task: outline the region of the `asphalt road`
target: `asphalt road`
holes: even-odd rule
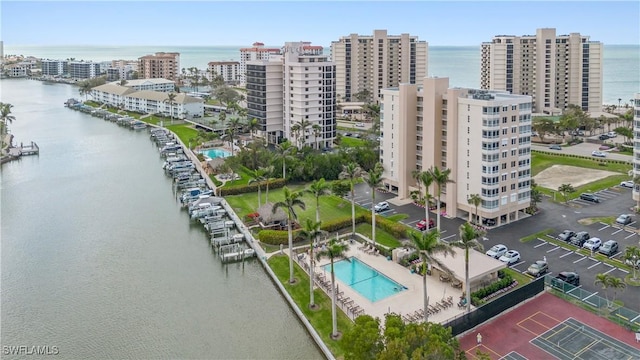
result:
[[[577,199],[565,204],[557,204],[545,199],[538,207],[542,210],[537,214],[506,225],[488,230],[486,238],[482,243],[486,251],[495,244],[503,244],[510,249],[519,250],[522,259],[511,268],[524,273],[530,264],[546,257],[552,277],[562,271],[575,271],[581,276],[581,287],[590,292],[598,292],[598,296],[605,297],[602,288],[594,284],[596,274],[603,273],[622,278],[627,275],[626,270],[616,268],[601,262],[590,256],[584,256],[574,251],[575,247],[569,250],[557,246],[544,239],[523,243],[518,239],[548,229],[553,229],[552,235],[556,236],[566,229],[576,231],[588,231],[591,237],[598,237],[604,242],[610,239],[616,240],[619,244],[620,253],[613,256],[621,256],[627,246],[639,246],[640,237],[634,230],[640,227],[640,218],[633,214],[633,222],[624,229],[613,227],[598,221],[590,225],[582,225],[578,221],[585,218],[617,216],[623,213],[631,213],[630,209],[636,204],[631,197],[631,189],[617,186],[597,193],[602,202],[597,204]],[[414,227],[416,223],[425,217],[424,209],[412,204],[398,206],[391,204],[390,209],[380,213],[381,217],[402,213],[410,215],[402,223]],[[458,240],[458,228],[465,220],[457,218],[449,219],[441,216],[441,225],[442,239],[448,242]],[[640,312],[640,287],[628,287],[622,292],[618,292],[617,298],[624,302],[625,307]],[[373,205],[370,190],[365,184],[358,184],[355,188],[356,193],[355,200],[357,204],[370,210]],[[376,192],[376,203],[394,198],[394,194]],[[429,216],[436,220],[436,212],[431,212]]]
[[[591,157],[594,150],[599,150],[600,144],[584,142],[573,146],[562,147],[562,150],[553,150],[549,149],[549,145],[544,145],[532,143],[531,150],[535,150],[580,155]],[[603,151],[607,155],[605,159],[619,160],[623,161],[627,161],[632,162],[633,156],[631,155],[618,153],[608,150]],[[620,136],[613,141],[622,141]]]

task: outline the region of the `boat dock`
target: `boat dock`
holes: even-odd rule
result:
[[[22,156],[33,155],[38,155],[39,153],[39,148],[36,142],[31,141],[30,145],[28,145],[24,146],[22,142],[20,145],[21,146],[17,148]]]
[[[10,146],[6,149],[7,153],[2,155],[0,163],[4,164],[4,163],[19,159],[23,156],[34,155],[39,155],[39,146],[33,141],[27,145],[20,143],[20,146],[15,146],[11,145],[12,136],[8,136],[7,138],[9,141]]]

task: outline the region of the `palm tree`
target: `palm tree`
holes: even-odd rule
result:
[[[321,134],[322,128],[321,126],[317,124],[314,124],[313,123],[312,128],[314,134],[314,138],[316,145],[316,149],[319,150],[318,140],[317,142],[317,140],[319,135]]]
[[[282,166],[283,166],[282,170],[283,178],[286,182],[286,161],[293,158],[292,154],[296,152],[297,149],[288,139],[280,144],[277,144],[276,147],[277,152],[276,157],[282,160]]]
[[[229,122],[229,127],[227,128],[225,136],[229,139],[231,150],[231,156],[234,156],[234,141],[236,134],[237,134],[240,123],[238,118],[232,118]]]
[[[4,138],[8,131],[8,123],[12,123],[15,119],[15,116],[11,115],[11,109],[13,105],[8,103],[4,103],[0,102],[0,125],[2,128],[0,134],[0,153],[4,147]]]
[[[288,219],[287,223],[288,231],[289,262],[290,268],[290,276],[289,283],[291,284],[295,283],[293,263],[293,250],[292,227],[293,220],[297,220],[297,215],[295,211],[296,206],[303,210],[306,210],[306,204],[300,198],[302,193],[298,192],[291,192],[286,185],[283,189],[284,201],[276,202],[271,209],[274,214],[279,208],[283,208],[287,215]]]
[[[638,267],[637,265],[640,259],[640,248],[639,248],[635,246],[630,246],[628,247],[627,247],[624,254],[623,259],[626,263],[630,263],[632,268],[633,268],[633,277],[634,279],[638,279],[638,272],[637,274]]]
[[[372,197],[372,206],[371,210],[372,218],[372,235],[373,245],[375,248],[376,242],[376,215],[374,207],[375,201],[376,189],[380,187],[383,179],[382,175],[384,170],[382,164],[378,162],[368,173],[363,174],[365,181],[370,188]]]
[[[170,115],[171,123],[173,123],[173,105],[175,104],[175,100],[177,96],[177,94],[173,92],[169,92],[171,93],[167,94],[167,99],[166,99],[162,102],[169,103],[170,107]]]
[[[330,194],[330,184],[326,183],[324,178],[315,181],[310,184],[306,191],[314,196],[316,200],[316,221],[319,222],[320,220],[320,210],[319,197]]]
[[[412,243],[410,246],[414,247],[419,252],[422,259],[423,277],[423,289],[424,309],[425,323],[428,322],[428,310],[429,300],[427,292],[427,284],[426,280],[427,272],[427,264],[433,264],[445,273],[452,274],[452,272],[445,264],[435,257],[436,254],[442,254],[446,257],[448,255],[455,256],[455,253],[448,243],[439,241],[440,237],[440,232],[436,229],[420,233],[411,230],[409,233],[409,237]]]
[[[314,253],[314,239],[318,240],[316,239],[323,234],[327,232],[321,229],[321,221],[316,221],[314,222],[311,218],[307,218],[303,228],[299,234],[305,239],[309,241],[310,245],[310,254],[309,252],[310,260],[310,268],[309,272],[310,280],[310,299],[309,308],[315,309],[316,307],[314,300],[314,266],[315,262]]]
[[[307,129],[308,128],[312,126],[312,124],[309,120],[305,119],[302,119],[294,124],[291,131],[295,131],[296,135],[297,141],[300,142],[300,147],[304,146],[304,143],[306,139],[306,135]],[[302,141],[300,141],[300,137],[302,137]],[[296,128],[296,130],[293,129]]]
[[[247,123],[246,127],[247,129],[247,131],[249,131],[251,135],[251,139],[253,139],[254,135],[254,134],[256,131],[261,129],[262,127],[259,121],[255,118],[251,118]]]
[[[615,303],[616,298],[618,289],[619,290],[623,290],[627,287],[626,286],[625,282],[620,278],[611,276],[609,280],[609,287],[613,289],[613,293],[612,304]]]
[[[221,125],[221,129],[225,130],[224,129],[224,124],[226,120],[226,112],[225,110],[221,110],[218,116],[218,121],[219,121]]]
[[[442,187],[449,183],[454,183],[454,181],[450,179],[451,169],[447,169],[441,170],[437,167],[433,167],[429,170],[433,177],[433,179],[437,186],[437,228],[440,232],[440,219],[441,215],[440,211],[441,199],[440,201]]]
[[[274,168],[272,165],[261,168],[264,170],[264,174],[266,182],[266,192],[265,203],[267,203],[268,202],[269,186],[271,180],[273,180],[273,176]]]
[[[594,285],[598,285],[600,284],[605,293],[605,297],[608,305],[609,306],[608,294],[607,290],[610,286],[610,280],[611,276],[607,274],[602,273],[598,273],[595,278]]]
[[[482,203],[482,199],[480,195],[481,194],[472,194],[467,198],[469,205],[474,205],[475,207],[475,223],[480,226],[481,222],[480,219],[478,215],[478,206]]]
[[[261,186],[260,188],[261,183],[265,180],[265,170],[264,168],[260,168],[249,172],[251,177],[248,182],[248,184],[252,184],[252,183],[256,182],[258,187],[258,208],[262,207],[261,206]],[[266,200],[265,203],[267,202]]]
[[[355,163],[350,163],[343,166],[343,171],[339,175],[339,179],[348,179],[350,186],[351,200],[352,206],[352,236],[355,236],[355,200],[354,185],[356,180],[362,176],[363,170]]]
[[[416,169],[411,172],[411,176],[416,182],[416,184],[418,188],[418,193],[419,195],[418,202],[420,201],[422,196],[421,183],[420,177],[422,173],[420,170]]]
[[[83,95],[85,96],[85,100],[87,100],[87,95],[89,95],[91,93],[92,87],[90,82],[85,80],[86,81],[81,82],[80,85],[79,92],[81,96]]]
[[[424,201],[425,203],[425,214],[427,229],[429,228],[429,223],[430,201],[430,188],[434,181],[433,175],[428,171],[423,171],[419,177],[420,182],[424,185],[425,191]]]
[[[575,192],[575,188],[570,184],[561,184],[563,185],[559,186],[558,191],[562,194],[566,204],[567,202],[568,204],[568,194]]]
[[[337,327],[336,304],[335,272],[334,271],[334,260],[339,257],[342,257],[347,249],[348,249],[348,245],[340,243],[335,239],[332,239],[329,243],[325,250],[318,253],[317,258],[319,259],[322,257],[329,257],[331,262],[331,281],[332,287],[331,291],[332,295],[332,332],[331,337],[336,340],[339,336]]]
[[[483,251],[484,249],[482,244],[477,240],[486,234],[486,232],[476,229],[468,222],[461,225],[459,229],[460,240],[450,245],[464,249],[465,253],[465,288],[467,312],[469,312],[471,304],[470,300],[469,265],[469,250],[474,249],[478,251]]]

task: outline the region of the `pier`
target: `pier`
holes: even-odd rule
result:
[[[0,163],[3,164],[15,160],[19,159],[23,156],[35,155],[39,155],[39,147],[36,143],[32,141],[27,146],[20,142],[20,146],[13,146],[11,142],[13,137],[10,135],[7,137],[9,145],[7,149],[7,153],[2,155]]]

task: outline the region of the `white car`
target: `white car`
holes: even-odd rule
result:
[[[624,181],[620,183],[620,185],[621,187],[632,188],[634,187],[634,185],[633,181]]]
[[[495,245],[487,251],[486,250],[486,255],[497,259],[504,255],[508,250],[507,246],[500,244],[496,244],[498,245]]]
[[[583,248],[593,251],[596,251],[601,245],[602,244],[601,239],[597,238],[594,237],[589,239],[583,244]]]
[[[617,133],[612,131],[610,132],[608,132],[607,135],[609,138],[613,138],[617,137]]]
[[[498,259],[508,265],[511,265],[517,263],[520,259],[520,255],[518,251],[514,250],[509,250],[503,255]]]
[[[355,123],[355,127],[359,127],[361,128],[365,127],[364,123],[360,122],[356,122],[358,123]]]
[[[595,149],[592,153],[592,156],[597,157],[606,158],[607,154],[603,152],[596,150]]]
[[[390,208],[389,204],[386,202],[381,202],[377,204],[374,207],[375,212],[379,212],[387,210]]]

